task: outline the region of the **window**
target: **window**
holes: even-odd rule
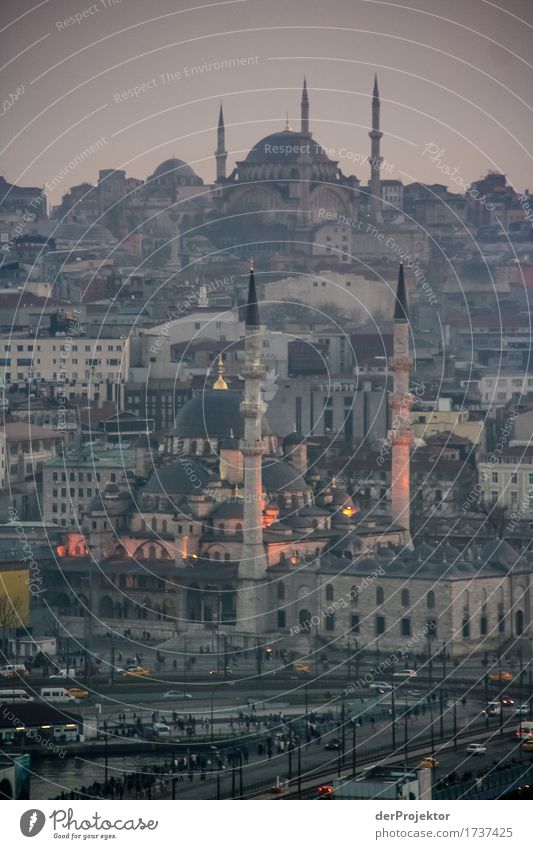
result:
[[[278,585],[277,590],[277,596],[278,600],[284,600],[285,598],[285,586],[281,581]]]
[[[430,590],[427,594],[427,605],[428,609],[434,609],[435,607],[435,595],[434,591]]]
[[[278,610],[277,613],[277,627],[280,628],[284,628],[286,625],[286,612],[282,610]]]
[[[335,628],[335,614],[331,613],[330,613],[326,615],[325,620],[325,630],[329,632],[333,632]]]
[[[411,636],[411,621],[410,617],[406,617],[401,619],[401,636]]]
[[[499,473],[497,472],[492,472],[491,478],[491,482],[494,483],[498,483],[499,481]]]
[[[325,597],[327,601],[333,601],[334,599],[334,592],[333,588],[331,584],[328,584],[325,589]]]
[[[484,612],[481,616],[480,621],[480,635],[483,635],[482,636],[487,634],[488,628],[487,617],[485,613]]]
[[[464,639],[466,639],[470,637],[470,622],[469,618],[465,616],[463,620],[462,629],[462,635]]]
[[[384,602],[384,591],[382,587],[378,586],[376,589],[376,604],[383,604]]]
[[[385,617],[381,615],[377,615],[379,616],[376,616],[376,635],[381,635],[385,633]]]
[[[359,615],[355,614],[352,614],[351,619],[351,631],[354,633],[359,633],[360,631],[360,620]]]
[[[410,599],[409,594],[409,590],[405,589],[403,589],[401,593],[401,603],[403,607],[408,607]]]
[[[510,476],[510,482],[513,484],[517,484],[518,482],[518,476],[517,472],[513,472]]]

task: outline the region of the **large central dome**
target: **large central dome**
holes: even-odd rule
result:
[[[304,156],[313,162],[325,163],[330,161],[323,147],[308,134],[293,131],[289,129],[266,136],[262,139],[251,149],[244,162],[252,164],[267,163],[282,163],[295,162]]]
[[[237,438],[241,438],[244,434],[244,420],[239,406],[242,400],[241,394],[233,391],[212,389],[207,390],[188,401],[179,411],[175,421],[174,434],[177,438],[210,439],[228,439],[232,435]],[[264,417],[262,423],[262,435],[267,435],[271,432]]]

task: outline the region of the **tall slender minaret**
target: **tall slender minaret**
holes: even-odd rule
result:
[[[406,544],[411,545],[410,534],[410,447],[412,440],[411,413],[412,397],[409,391],[409,376],[411,363],[409,353],[409,323],[403,261],[399,270],[393,325],[393,357],[391,363],[393,374],[393,391],[390,397],[392,419],[390,435],[392,444],[391,459],[391,517],[394,524],[404,528],[407,532]]]
[[[304,76],[302,95],[301,102],[301,134],[309,134],[309,102],[306,79]]]
[[[244,436],[241,446],[244,463],[244,503],[243,542],[238,573],[241,580],[239,592],[238,629],[256,634],[263,631],[262,619],[265,611],[265,600],[263,596],[264,580],[266,576],[267,561],[263,541],[262,513],[263,509],[262,484],[262,459],[265,451],[261,425],[266,406],[262,399],[261,385],[267,375],[261,357],[263,331],[260,321],[254,273],[252,262],[250,273],[245,319],[245,363],[243,371],[245,382],[244,399],[240,407],[244,420]]]
[[[217,132],[217,148],[215,152],[216,164],[216,182],[219,183],[223,182],[226,178],[226,163],[228,154],[225,148],[225,129],[222,104],[221,103],[220,108]]]
[[[379,220],[381,216],[381,190],[380,171],[383,160],[380,154],[380,141],[383,134],[380,130],[380,103],[377,73],[375,77],[372,101],[372,128],[369,134],[371,141],[371,154],[369,158],[370,170],[369,188],[370,196],[370,215],[373,220]]]

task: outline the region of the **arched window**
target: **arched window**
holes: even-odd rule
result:
[[[148,557],[151,559],[155,559],[156,557],[156,549],[153,545],[149,547],[148,552]]]
[[[429,590],[427,594],[427,605],[428,609],[434,609],[435,607],[435,594],[433,590]]]
[[[300,629],[304,631],[309,631],[311,628],[311,615],[309,611],[305,609],[299,611],[298,621]]]
[[[214,560],[218,561],[222,558],[221,557],[220,551],[215,551],[214,554]]]
[[[383,604],[384,602],[384,592],[383,587],[379,586],[376,589],[376,604]]]
[[[224,561],[229,561],[230,559],[230,554],[226,552],[224,555]]]
[[[334,590],[332,584],[327,584],[325,590],[325,597],[327,601],[333,601],[334,599]]]
[[[163,533],[167,533],[168,528],[167,521],[166,519],[162,521],[162,531]]]
[[[284,600],[285,598],[285,586],[282,581],[278,583],[277,592],[277,596],[278,600]]]
[[[515,614],[515,635],[521,635],[524,630],[524,612],[521,610],[517,610]]]
[[[157,531],[157,521],[156,517],[153,517],[151,521],[151,527],[153,531]]]
[[[241,532],[243,528],[243,527],[241,523],[236,523],[235,527],[235,531],[237,532]]]
[[[401,593],[401,603],[403,607],[408,607],[410,602],[409,590],[407,589],[403,589]]]
[[[221,534],[223,535],[225,531],[225,523],[221,522],[220,524],[219,522],[218,528]]]
[[[350,595],[352,603],[353,606],[357,606],[358,602],[359,593],[358,592],[358,587],[354,585],[354,586],[351,587]]]

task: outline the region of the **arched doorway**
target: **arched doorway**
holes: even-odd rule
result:
[[[517,610],[515,614],[515,635],[521,635],[524,630],[524,612],[521,610]]]
[[[311,613],[306,609],[301,609],[298,615],[298,619],[300,630],[305,631],[310,631],[311,627]]]

